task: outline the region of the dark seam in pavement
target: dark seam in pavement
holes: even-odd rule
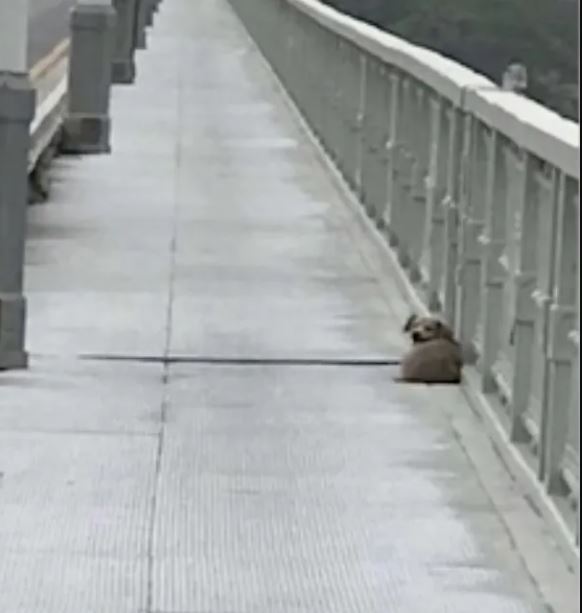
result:
[[[332,359],[322,358],[266,358],[236,357],[188,356],[177,356],[119,355],[86,354],[78,356],[80,360],[90,361],[133,362],[140,363],[151,363],[167,365],[180,364],[209,365],[254,366],[310,366],[333,367],[380,367],[397,366],[401,364],[401,358],[361,358]]]
[[[154,544],[156,520],[158,512],[159,497],[167,415],[169,399],[168,394],[168,387],[170,376],[170,363],[169,354],[171,343],[173,306],[175,295],[176,265],[178,222],[180,171],[182,164],[182,147],[180,127],[183,121],[183,87],[181,73],[178,77],[178,93],[176,113],[177,123],[175,153],[173,217],[173,226],[169,262],[170,269],[168,299],[166,317],[166,343],[164,349],[164,356],[155,361],[163,364],[162,386],[164,391],[160,409],[160,423],[154,473],[154,481],[150,507],[150,523],[148,532],[147,563],[147,584],[146,611],[150,613],[153,609],[154,579]]]
[[[224,609],[218,610],[201,609],[191,610],[160,610],[156,609],[156,610],[149,611],[145,610],[142,610],[138,613],[240,613],[240,611],[230,610],[222,610]]]
[[[158,510],[159,491],[161,478],[162,461],[164,446],[164,440],[165,428],[168,404],[168,398],[164,397],[160,409],[160,429],[158,435],[158,443],[156,451],[154,474],[153,489],[150,504],[150,520],[148,530],[147,557],[147,578],[146,613],[152,612],[153,603],[154,573],[154,542],[156,521]],[[164,376],[164,384],[167,390],[167,367],[166,365]]]
[[[151,438],[156,437],[160,434],[154,431],[149,432],[114,430],[101,430],[97,429],[93,430],[87,429],[82,430],[72,428],[68,429],[64,428],[60,429],[26,428],[20,428],[0,427],[0,434],[7,434],[42,435],[66,435],[89,436],[111,436],[137,438]]]

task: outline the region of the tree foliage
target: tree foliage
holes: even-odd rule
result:
[[[570,118],[578,119],[578,0],[325,0],[342,11],[370,22],[418,44],[426,46],[451,57],[498,82],[507,66],[515,60],[527,65],[529,81],[529,95]]]

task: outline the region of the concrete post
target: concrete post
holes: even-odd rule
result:
[[[71,12],[71,57],[69,67],[69,101],[68,114],[64,126],[62,147],[65,152],[76,153],[102,153],[110,151],[110,124],[109,109],[115,29],[115,12],[107,0],[100,3],[96,0],[83,0]]]
[[[23,368],[27,366],[27,354],[25,350],[25,332],[26,304],[23,293],[24,250],[26,230],[26,216],[28,196],[28,156],[30,145],[30,126],[35,110],[35,94],[28,77],[26,57],[28,18],[28,0],[0,0],[0,369]]]
[[[116,84],[130,84],[134,82],[135,78],[135,30],[137,0],[113,0],[113,6],[116,12],[115,47],[113,65],[112,82]]]
[[[148,9],[147,12],[147,26],[150,27],[153,25],[155,12],[156,12],[156,0],[147,0]]]
[[[147,46],[146,31],[148,19],[149,5],[149,0],[136,0],[135,34],[135,45],[137,49],[146,49]]]

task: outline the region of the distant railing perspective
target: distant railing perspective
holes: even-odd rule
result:
[[[515,93],[502,91],[495,84],[455,62],[348,17],[314,0],[232,0],[232,5],[349,188],[356,195],[394,251],[411,282],[430,310],[441,313],[455,328],[461,341],[474,349],[475,365],[466,369],[465,387],[517,472],[539,501],[566,550],[579,561],[579,248],[578,223],[579,148],[578,125]]]
[[[67,38],[61,42],[31,70],[31,82],[36,91],[36,113],[30,128],[31,140],[29,159],[29,170],[33,169],[42,153],[59,132],[66,116],[69,79],[68,75],[71,46],[71,39]],[[122,82],[127,83],[133,81],[135,70],[133,65],[135,50],[145,48],[146,26],[151,24],[153,12],[158,4],[157,0],[112,0],[111,3],[118,13],[114,59],[114,69],[121,64],[131,77],[124,78]],[[81,28],[87,28],[88,24],[81,24]]]
[[[28,60],[30,21],[29,3],[25,1],[0,0],[0,371],[25,368],[29,362],[26,347],[26,297],[24,293],[25,251],[28,201],[45,200],[49,194],[47,172],[51,159],[58,151],[71,154],[102,154],[110,151],[110,119],[109,112],[111,83],[132,83],[135,77],[135,50],[146,46],[146,27],[151,24],[161,0],[113,0],[109,2],[68,2],[59,7],[64,26],[69,21],[69,36],[60,41],[54,40],[55,47],[30,69]],[[67,5],[72,7],[68,16],[64,11]]]
[[[31,125],[31,144],[29,158],[29,170],[33,169],[44,150],[60,130],[65,115],[68,90],[68,76],[70,45],[70,39],[68,38],[61,42],[41,61],[32,69],[30,75],[32,84],[36,91],[36,113]],[[134,50],[145,48],[145,30],[152,20],[152,15],[158,4],[158,0],[113,0],[112,5],[117,8],[129,6],[130,10],[123,14],[125,21],[119,24],[119,28],[125,36],[118,34],[116,43],[119,47],[124,44],[128,46],[127,57],[120,60],[132,63]],[[118,60],[120,51],[116,50],[117,54],[115,59]]]

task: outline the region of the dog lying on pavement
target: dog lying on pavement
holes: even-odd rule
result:
[[[410,336],[412,343],[412,349],[404,356],[401,366],[400,381],[414,383],[437,384],[460,384],[463,361],[461,346],[455,339],[453,333],[449,327],[437,318],[412,315],[404,326],[404,332]]]

